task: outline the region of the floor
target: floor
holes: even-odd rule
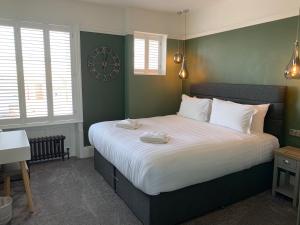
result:
[[[34,214],[28,213],[23,187],[21,182],[14,183],[13,190],[13,219],[10,225],[141,225],[141,222],[136,218],[125,204],[113,191],[105,182],[101,176],[93,169],[93,159],[71,159],[64,162],[60,161],[55,161],[32,166],[31,175],[31,179],[32,191],[34,196],[35,210]],[[291,202],[283,197],[272,198],[270,190],[246,200],[206,215],[185,223],[182,225],[295,225],[296,221],[296,210],[291,207]]]

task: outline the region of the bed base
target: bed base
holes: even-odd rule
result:
[[[144,193],[135,187],[109,162],[95,149],[94,156],[95,169],[102,175],[107,182],[123,200],[137,217],[142,221],[144,225],[168,225],[180,223],[202,215],[211,211],[239,201],[264,191],[271,188],[272,178],[273,162],[264,163],[245,170],[234,173],[206,182],[194,185],[174,191],[159,194],[154,196],[148,195]]]

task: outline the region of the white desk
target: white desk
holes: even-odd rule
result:
[[[30,160],[31,158],[30,147],[27,136],[25,130],[17,130],[19,131],[0,132],[0,164],[4,164],[8,163],[15,162]]]
[[[19,130],[17,131],[0,132],[0,164],[4,164],[11,163],[20,162],[21,171],[25,189],[27,196],[29,209],[33,212],[33,206],[32,197],[29,178],[28,173],[26,167],[26,160],[31,160],[30,145],[25,130]]]

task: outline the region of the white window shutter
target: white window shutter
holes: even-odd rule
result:
[[[137,70],[144,70],[145,68],[145,39],[139,38],[134,38],[134,69]]]
[[[24,84],[25,93],[26,111],[26,115],[28,118],[39,117],[44,117],[48,115],[47,99],[46,80],[45,62],[44,39],[43,29],[21,28],[21,33],[22,55],[23,62]]]
[[[75,91],[78,86],[78,77],[73,77],[73,48],[74,44],[70,27],[26,22],[20,22],[0,21],[0,124],[9,127],[19,126],[22,124],[48,124],[57,121],[62,122],[79,119],[80,114],[75,113],[75,107],[81,107],[80,103],[76,104],[76,100],[80,98],[78,91]]]
[[[50,45],[50,52],[51,64],[52,82],[53,104],[53,110],[54,116],[58,116],[73,115],[73,109],[72,86],[71,58],[71,51],[70,32],[54,31],[49,31]]]
[[[151,40],[150,38],[149,43],[148,61],[149,59],[148,68],[149,70],[153,70],[158,73],[159,71],[160,48],[160,44],[158,40]]]
[[[166,51],[167,45],[166,41],[168,36],[161,34],[157,34],[134,31],[134,74],[139,75],[139,74],[144,75],[165,75],[166,71],[165,72],[166,64]]]
[[[0,119],[13,119],[20,118],[18,86],[17,70],[16,61],[15,41],[14,32],[14,28],[11,26],[0,26]]]

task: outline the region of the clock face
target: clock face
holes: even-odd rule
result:
[[[98,47],[100,48],[95,48],[92,53],[88,56],[88,67],[89,71],[96,79],[105,81],[109,81],[115,79],[118,75],[120,71],[120,62],[119,57],[115,54],[111,48],[107,47]]]

